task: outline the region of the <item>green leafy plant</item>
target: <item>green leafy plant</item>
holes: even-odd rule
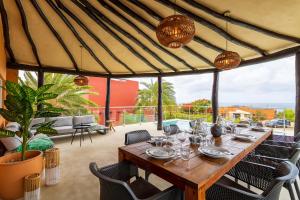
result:
[[[8,130],[0,129],[0,137],[14,137],[16,134],[23,138],[22,145],[22,160],[26,160],[26,152],[27,144],[29,137],[29,127],[31,123],[34,118],[45,117],[56,117],[60,115],[63,109],[52,106],[53,105],[46,102],[50,100],[54,99],[59,95],[48,92],[53,85],[54,84],[47,84],[37,89],[34,89],[25,85],[20,85],[13,82],[7,81],[4,88],[7,93],[6,99],[4,102],[5,108],[0,108],[0,115],[8,121],[12,122],[16,122],[20,124],[20,131],[16,132]],[[55,129],[51,128],[55,121],[50,121],[52,122],[47,122],[36,125],[37,131],[38,133],[51,134],[56,134],[57,132]],[[39,109],[36,108],[39,107]]]

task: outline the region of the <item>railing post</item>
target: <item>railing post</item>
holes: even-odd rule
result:
[[[123,108],[123,125],[124,127],[126,122],[125,115],[125,110]]]
[[[38,88],[42,87],[44,84],[44,71],[40,70],[39,70],[37,74],[37,76]],[[41,110],[43,108],[43,104],[42,106],[41,104],[37,106],[37,110]]]
[[[111,82],[111,78],[109,77],[107,78],[106,89],[106,96],[105,111],[105,125],[108,126],[108,122],[106,121],[110,120],[110,92]]]
[[[142,122],[142,107],[140,107],[140,126]]]
[[[297,52],[295,58],[295,71],[296,89],[296,99],[295,104],[296,102],[295,113],[295,121],[294,134],[296,135],[300,130],[300,52]]]

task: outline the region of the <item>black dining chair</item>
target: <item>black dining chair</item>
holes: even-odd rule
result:
[[[99,178],[100,186],[100,200],[162,200],[179,200],[183,199],[183,192],[173,186],[163,191],[160,190],[156,187],[142,178],[138,176],[137,167],[127,162],[121,162],[119,163],[100,168],[99,169],[96,163],[90,163],[89,169],[95,176]],[[135,180],[131,182],[129,181],[135,176]]]
[[[300,143],[296,143],[292,146],[282,146],[266,144],[262,144],[257,147],[254,152],[251,153],[246,159],[251,161],[268,165],[272,166],[276,166],[279,163],[285,161],[289,161],[295,165],[296,165],[299,171],[300,167]],[[292,200],[296,199],[295,198],[294,191],[293,193],[292,185],[294,185],[298,197],[300,200],[300,193],[299,186],[297,180],[298,179],[296,179],[288,181],[284,186],[289,190],[289,192]],[[299,177],[300,179],[300,173],[299,175],[298,173]]]
[[[298,170],[296,166],[289,162],[283,162],[279,164],[276,168],[269,166],[257,163],[246,161],[240,161],[234,168],[230,170],[229,174],[233,176],[238,176],[240,180],[241,180],[263,191],[261,194],[256,193],[246,187],[239,184],[224,176],[215,184],[207,190],[206,195],[207,200],[269,200],[279,200],[280,193],[283,186],[287,181],[294,179],[298,176]]]
[[[135,144],[136,143],[143,142],[147,141],[151,139],[151,136],[147,130],[134,130],[136,131],[127,132],[125,135],[125,145]],[[145,179],[148,181],[151,173],[147,171],[145,171]]]
[[[269,144],[273,145],[284,146],[292,147],[295,144],[300,142],[300,132],[298,132],[295,136],[281,135],[272,134],[268,139],[264,141],[265,144]]]
[[[127,132],[125,135],[125,145],[135,144],[136,143],[143,142],[147,141],[151,139],[151,136],[147,130],[134,130],[136,131]]]
[[[181,132],[181,131],[177,124],[171,124],[167,126],[163,126],[164,133],[165,132],[170,134],[168,135],[173,135],[178,133]]]

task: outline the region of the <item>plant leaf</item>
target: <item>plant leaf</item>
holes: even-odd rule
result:
[[[59,94],[50,93],[43,93],[39,95],[37,101],[39,101],[37,102],[46,100],[55,99],[58,95]]]
[[[22,113],[23,111],[23,103],[17,98],[16,98],[13,96],[9,94],[6,97],[6,101],[5,99],[4,104],[8,110],[13,111],[15,111],[17,113]]]
[[[12,82],[10,81],[6,81],[6,90],[8,94],[18,97],[20,99],[22,99],[24,95],[24,91],[21,86],[17,83]]]
[[[55,85],[53,84],[46,84],[37,89],[36,94],[37,92],[37,96],[39,96],[47,91],[53,86]]]
[[[36,91],[30,87],[26,86],[25,84],[23,87],[24,91],[26,94],[26,96],[29,102],[30,101],[32,104],[35,100],[36,96]]]
[[[37,130],[38,133],[41,133],[49,135],[57,134],[57,131],[55,129],[48,127],[39,127]]]
[[[5,109],[1,108],[0,109],[0,115],[5,119],[8,121],[12,122],[16,121],[18,117],[15,113]]]
[[[8,130],[0,129],[0,138],[10,137],[14,137],[16,133],[12,131]]]
[[[44,117],[57,117],[61,115],[60,111],[59,113],[55,112],[42,111],[38,111],[35,116],[35,118]]]

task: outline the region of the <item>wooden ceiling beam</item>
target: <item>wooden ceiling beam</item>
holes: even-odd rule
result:
[[[117,10],[112,7],[104,1],[100,1],[102,0],[98,1],[101,5],[112,13],[120,19],[127,23],[129,25],[134,29],[146,39],[157,48],[170,56],[180,62],[184,65],[192,70],[196,70],[194,67],[189,64],[183,59],[176,55],[164,48],[157,42],[154,40],[149,36],[141,29],[128,19],[117,11]]]
[[[75,15],[59,0],[56,0],[56,2],[59,8],[61,9],[67,14],[81,27],[99,44],[113,59],[119,63],[125,68],[133,74],[135,74],[135,72],[125,63],[114,54],[103,42],[99,37],[95,34]]]
[[[197,2],[194,0],[182,0],[194,7],[204,12],[217,18],[239,26],[242,27],[261,33],[271,37],[280,39],[296,43],[300,43],[300,38],[290,36],[276,32],[260,27],[244,21],[228,16],[226,16],[204,5],[199,2]]]
[[[99,59],[93,51],[84,41],[77,32],[76,30],[69,21],[51,0],[46,0],[46,1],[48,4],[55,12],[65,24],[71,31],[73,34],[81,44],[89,53],[102,68],[109,74],[111,74],[110,70],[105,66],[103,62],[99,60]]]
[[[39,15],[55,37],[70,59],[74,66],[75,70],[79,71],[78,65],[77,64],[73,56],[67,46],[64,42],[60,35],[59,34],[52,25],[42,10],[38,4],[36,0],[31,0],[31,2],[35,9],[38,13]]]
[[[294,47],[289,48],[273,53],[272,53],[266,56],[262,57],[255,58],[248,60],[242,61],[239,67],[241,67],[258,64],[262,63],[276,60],[290,56],[295,55],[295,53],[300,52],[300,46],[296,46]]]
[[[15,0],[19,12],[21,17],[22,25],[23,29],[28,40],[31,46],[32,50],[32,51],[39,66],[42,66],[38,53],[37,49],[31,35],[29,30],[28,27],[26,16],[25,12],[22,5],[21,0]]]
[[[113,3],[119,8],[128,14],[142,23],[152,30],[152,31],[156,31],[156,27],[141,17],[131,10],[124,4],[120,1],[115,0],[117,1],[112,0]],[[187,46],[183,46],[182,48],[186,50],[188,52],[201,60],[210,66],[213,66],[213,63],[208,59],[199,53]]]
[[[112,21],[102,13],[100,12],[86,0],[78,0],[82,3],[90,10],[96,14],[100,19],[104,21],[120,33],[132,41],[138,46],[148,53],[164,66],[165,66],[173,71],[179,71],[171,65],[162,59],[158,54],[154,52],[140,41],[124,29]],[[72,0],[73,2],[77,0]]]
[[[94,21],[95,21],[97,25],[99,25],[102,29],[106,31],[124,46],[133,54],[142,61],[150,68],[151,68],[160,73],[163,72],[155,66],[138,52],[119,36],[109,27],[94,15],[94,13],[93,13],[80,3],[75,1],[74,2],[75,4]]]
[[[168,0],[155,0],[158,2],[163,5],[164,5],[169,8],[174,9],[178,12],[182,13],[182,14],[186,15],[199,23],[217,33],[229,41],[238,45],[252,50],[258,53],[263,56],[267,55],[268,53],[264,50],[254,45],[247,42],[241,40],[228,33],[224,30],[215,24],[187,10]]]
[[[150,16],[159,21],[163,20],[163,17],[146,5],[141,2],[142,1],[129,0],[131,3],[145,11],[145,12],[149,14],[149,16]],[[200,36],[195,35],[193,39],[196,42],[208,48],[218,52],[220,53],[224,51],[225,49],[219,47],[199,37]],[[135,14],[137,18],[143,18],[139,16],[140,15]]]
[[[15,62],[15,57],[10,44],[9,27],[8,19],[7,17],[7,13],[4,5],[3,0],[0,0],[0,10],[2,22],[3,31],[5,47],[9,55],[11,61],[14,62]]]

